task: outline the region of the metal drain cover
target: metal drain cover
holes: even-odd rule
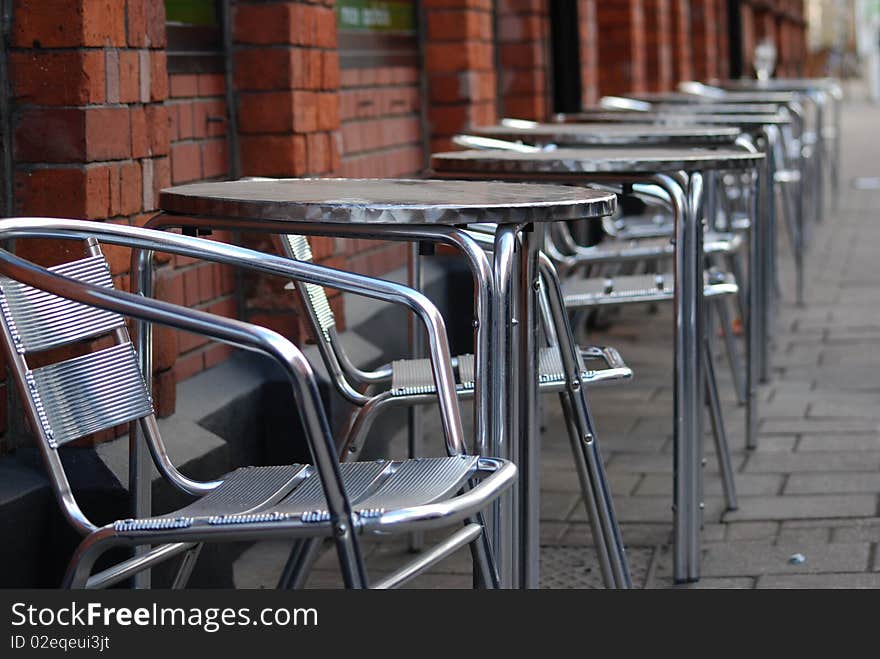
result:
[[[604,585],[596,551],[593,547],[578,545],[549,545],[541,547],[540,587],[548,589],[603,589]],[[648,568],[653,550],[649,548],[627,548],[627,556],[629,560],[634,588],[644,588],[647,576]]]

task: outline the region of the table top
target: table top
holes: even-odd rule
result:
[[[746,79],[734,79],[722,81],[717,85],[727,90],[754,92],[795,92],[828,91],[839,87],[839,82],[832,78],[799,78],[795,79],[783,78],[773,78],[768,80]]]
[[[472,132],[484,136],[512,140],[520,140],[536,143],[554,143],[560,145],[661,145],[732,144],[741,132],[737,128],[726,126],[692,125],[688,126],[666,126],[653,123],[635,124],[619,123],[588,123],[582,124],[540,123],[527,127],[513,127],[502,125],[497,125],[474,128]]]
[[[653,123],[665,126],[734,126],[745,129],[769,125],[785,125],[791,123],[791,117],[781,114],[711,114],[689,113],[685,110],[677,111],[670,107],[668,110],[640,112],[632,111],[609,111],[605,113],[575,113],[559,114],[555,116],[556,120],[568,123],[594,122],[603,123]]]
[[[655,173],[679,171],[699,171],[709,169],[742,169],[752,167],[763,158],[763,154],[754,154],[736,149],[640,148],[561,148],[551,151],[528,153],[498,150],[472,150],[432,154],[431,166],[437,173],[448,174],[480,173],[513,174],[568,174]]]
[[[320,224],[455,225],[479,222],[520,223],[584,219],[610,215],[617,208],[614,194],[589,189],[566,186],[474,181],[453,181],[390,179],[326,179],[260,179],[189,184],[161,190],[160,207],[163,211],[180,214],[242,219],[283,221]]]
[[[719,102],[730,103],[771,103],[788,104],[798,100],[795,93],[788,91],[750,91],[728,90],[722,98],[715,98],[679,92],[664,92],[627,94],[628,98],[649,102],[663,102],[692,104],[697,103],[715,103]]]
[[[651,111],[667,112],[672,111],[683,111],[689,114],[772,114],[778,113],[780,104],[770,103],[726,103],[722,102],[692,103],[683,108],[681,103],[659,101],[651,103]]]

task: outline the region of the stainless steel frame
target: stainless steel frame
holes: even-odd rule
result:
[[[516,468],[509,462],[466,456],[444,325],[438,311],[424,296],[403,286],[275,257],[228,245],[127,226],[44,218],[0,219],[0,238],[39,237],[86,240],[93,256],[97,255],[96,235],[108,243],[199,258],[334,287],[407,306],[422,320],[427,330],[435,380],[450,460],[466,459],[455,472],[473,484],[457,496],[408,506],[401,494],[388,500],[401,502],[386,508],[352,509],[311,369],[297,348],[271,330],[127,293],[42,268],[0,249],[0,273],[26,285],[78,303],[137,319],[146,326],[158,323],[197,333],[274,358],[287,372],[302,418],[315,467],[298,467],[304,483],[314,474],[325,510],[292,515],[271,507],[252,515],[233,510],[228,523],[222,510],[212,510],[213,517],[188,516],[185,507],[178,517],[127,519],[99,528],[90,522],[78,507],[50,438],[41,421],[42,410],[31,392],[26,345],[16,338],[15,311],[6,306],[2,325],[6,348],[30,416],[41,437],[39,444],[60,504],[70,522],[86,536],[72,561],[64,584],[73,587],[109,585],[184,551],[189,552],[176,585],[181,585],[200,542],[277,537],[333,537],[345,583],[350,587],[368,586],[356,535],[366,532],[386,532],[440,527],[473,518],[515,481]],[[171,462],[155,426],[155,418],[136,409],[129,418],[140,418],[145,439],[160,473],[183,491],[210,496],[222,490],[223,481],[197,482],[182,476]],[[112,546],[161,545],[89,578],[94,560]],[[484,576],[492,574],[491,557],[469,532],[475,553],[483,561],[478,570]],[[128,338],[123,329],[110,329],[121,344]],[[400,470],[425,469],[401,463]],[[120,417],[113,417],[107,422],[118,423]],[[364,506],[375,498],[365,497]],[[459,546],[461,539],[448,546]]]

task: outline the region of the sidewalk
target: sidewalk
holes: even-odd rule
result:
[[[851,186],[852,177],[880,175],[880,165],[875,156],[880,109],[854,102],[845,109],[840,209],[814,229],[807,264],[807,307],[794,308],[788,283],[793,281],[787,244],[781,244],[783,299],[777,319],[772,382],[760,388],[759,449],[745,451],[742,408],[736,406],[725,362],[718,369],[740,500],[739,511],[725,512],[711,440],[707,435],[702,580],[688,587],[880,587],[880,239],[880,191],[856,191]],[[591,401],[636,587],[671,587],[672,394],[671,385],[672,320],[668,306],[651,315],[645,307],[627,308],[608,332],[591,335],[590,342],[616,346],[636,373],[632,383],[591,391]],[[546,397],[542,482],[542,586],[552,588],[602,587],[558,402],[555,397]],[[251,548],[235,566],[238,586],[273,587],[288,549],[280,543]],[[413,587],[471,587],[469,552],[463,551],[412,583]],[[368,545],[367,562],[371,575],[378,575],[409,557],[399,540]],[[309,582],[312,587],[339,586],[333,551],[322,557]]]

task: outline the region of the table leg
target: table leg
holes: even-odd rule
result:
[[[517,317],[519,330],[518,347],[521,367],[519,381],[519,396],[520,460],[518,464],[520,472],[522,512],[521,563],[523,588],[539,588],[540,530],[540,436],[538,413],[538,297],[540,285],[538,270],[538,257],[543,238],[544,225],[537,223],[526,227],[520,232],[519,275],[519,313]]]
[[[761,193],[762,177],[759,170],[755,179],[755,187],[749,191],[749,209],[752,222],[749,232],[749,259],[747,323],[746,333],[747,349],[746,378],[747,382],[746,393],[746,447],[752,449],[757,448],[758,408],[757,389],[760,367],[759,353],[760,347],[759,343],[762,339],[761,325],[762,303],[762,259],[760,247],[762,232],[761,222],[765,219],[763,214],[759,214],[759,197]]]
[[[824,133],[825,131],[825,97],[824,93],[815,93],[811,95],[816,106],[816,141],[815,145],[816,171],[815,205],[817,222],[824,219],[825,178],[826,174]]]
[[[764,130],[761,136],[761,149],[765,155],[764,165],[760,168],[759,197],[759,232],[758,253],[761,261],[760,266],[761,304],[760,315],[759,372],[760,382],[769,382],[770,365],[771,321],[773,313],[776,288],[776,283],[774,262],[776,257],[774,236],[776,199],[774,182],[775,170],[773,159],[773,130]]]
[[[134,518],[149,518],[151,514],[151,502],[153,462],[139,423],[129,423],[129,491],[132,498],[132,514]],[[152,383],[153,358],[152,323],[141,321],[135,321],[136,347],[140,360],[141,371],[146,382]],[[137,253],[141,266],[137,291],[145,297],[153,298],[153,252],[143,250]],[[137,589],[151,589],[151,570],[144,570],[133,576],[133,586]],[[145,554],[150,547],[135,547],[134,556]]]
[[[491,455],[516,461],[519,472],[517,482],[494,505],[491,525],[501,584],[502,588],[518,588],[521,584],[519,566],[521,562],[520,545],[520,523],[521,519],[520,494],[525,476],[519,461],[519,434],[518,392],[519,369],[517,345],[516,306],[516,290],[519,266],[517,255],[517,227],[509,225],[499,225],[495,236],[493,276],[496,294],[492,301],[491,326],[490,332],[494,338],[490,387],[490,399],[492,404],[491,425]]]
[[[702,343],[703,254],[702,243],[703,236],[700,208],[702,200],[702,174],[694,172],[689,178],[687,191],[682,190],[672,177],[658,177],[658,181],[667,189],[672,197],[675,217],[675,282],[674,396],[674,578],[676,582],[696,581],[699,577],[701,512],[700,495],[703,404]]]
[[[424,452],[423,441],[423,433],[424,427],[422,406],[414,405],[408,408],[408,457],[413,458],[422,456]],[[420,243],[414,242],[410,246],[408,277],[410,287],[423,292],[424,285],[422,269]],[[418,319],[414,314],[410,314],[410,321],[409,334],[412,359],[420,359],[425,356],[424,343],[424,336]],[[414,552],[423,550],[424,545],[424,533],[420,531],[415,531],[409,534],[409,549]]]

